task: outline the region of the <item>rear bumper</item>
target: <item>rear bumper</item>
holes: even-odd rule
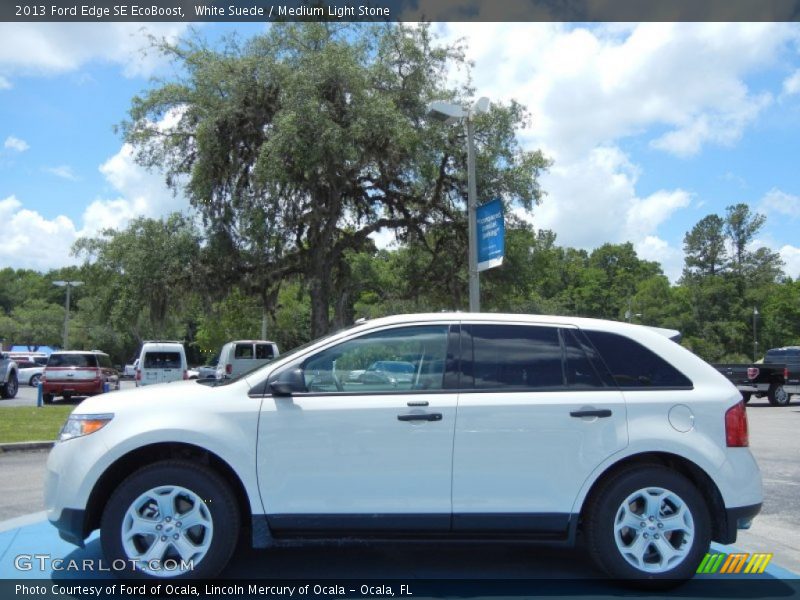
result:
[[[103,389],[103,382],[98,380],[78,381],[50,381],[43,382],[43,394],[61,395],[67,393],[78,395],[92,395],[102,393]]]

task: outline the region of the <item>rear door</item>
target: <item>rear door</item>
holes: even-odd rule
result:
[[[141,367],[142,373],[142,381],[144,385],[170,382],[182,379],[182,364],[181,353],[176,350],[162,350],[154,349],[146,351]]]
[[[581,487],[593,470],[609,456],[623,449],[628,443],[625,401],[621,393],[607,382],[592,362],[592,351],[576,331],[551,325],[499,324],[468,324],[463,326],[460,393],[455,434],[453,470],[453,528],[455,532],[505,531],[565,535],[571,518],[571,509]]]

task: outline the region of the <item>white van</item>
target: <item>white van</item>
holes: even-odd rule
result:
[[[278,346],[274,342],[262,340],[240,340],[226,343],[221,350],[217,366],[216,379],[233,378],[270,361],[279,356]]]
[[[147,341],[143,344],[137,366],[135,378],[137,386],[143,386],[182,380],[189,378],[187,374],[188,366],[184,347],[181,342],[173,341]]]

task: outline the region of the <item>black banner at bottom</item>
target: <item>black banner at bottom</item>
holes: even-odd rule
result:
[[[695,579],[668,590],[649,589],[653,582],[621,582],[593,579],[559,580],[548,579],[468,580],[427,579],[389,580],[224,580],[208,581],[186,580],[158,581],[135,581],[86,579],[38,580],[0,580],[0,598],[7,600],[12,598],[33,600],[70,599],[191,598],[241,600],[352,599],[395,598],[413,600],[428,598],[529,598],[533,597],[596,598],[676,597],[688,600],[695,598],[755,599],[800,597],[800,579],[720,577]]]

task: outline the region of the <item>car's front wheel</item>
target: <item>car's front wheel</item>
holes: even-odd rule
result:
[[[648,587],[670,587],[692,577],[709,547],[711,535],[709,514],[705,501],[694,485],[683,476],[665,467],[654,465],[644,465],[623,470],[602,483],[588,506],[583,525],[590,554],[598,566],[613,578],[637,582]]]
[[[208,578],[217,576],[229,561],[238,540],[240,518],[236,501],[227,483],[213,471],[202,465],[188,461],[172,460],[146,466],[129,476],[111,495],[101,519],[101,541],[104,552],[109,562],[122,561],[130,568],[125,572],[117,572],[121,577]]]
[[[30,387],[37,387],[41,378],[41,374],[35,374],[30,378],[29,383]]]
[[[18,381],[17,377],[16,372],[12,371],[8,376],[7,382],[0,386],[0,398],[5,399],[12,399],[16,396],[18,389]]]

